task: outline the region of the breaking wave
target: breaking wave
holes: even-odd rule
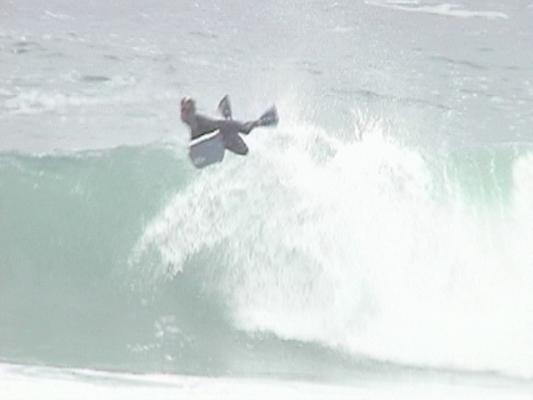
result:
[[[250,136],[251,155],[246,158],[230,157],[221,165],[196,172],[173,146],[126,147],[96,152],[36,156],[4,153],[0,157],[1,218],[0,227],[0,354],[10,359],[99,366],[209,373],[275,372],[310,373],[325,361],[339,368],[361,368],[360,360],[373,360],[411,366],[497,372],[528,377],[533,376],[532,234],[533,230],[533,153],[525,144],[503,145],[435,151],[402,144],[379,120],[363,119],[357,125],[364,140],[340,139],[313,125],[295,120],[281,127],[279,134]]]

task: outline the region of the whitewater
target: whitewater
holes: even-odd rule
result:
[[[533,393],[533,236],[533,5],[528,1],[497,2],[379,1],[292,2],[272,1],[254,5],[241,1],[174,2],[169,0],[75,3],[62,0],[47,1],[2,1],[0,12],[0,391],[1,399],[66,398],[251,398],[398,398],[530,398]],[[257,130],[245,139],[251,151],[245,158],[227,154],[223,163],[196,171],[187,156],[188,132],[179,119],[178,106],[181,96],[195,96],[202,113],[214,113],[219,98],[231,94],[235,118],[255,117],[273,100],[280,113],[280,125],[274,130]]]

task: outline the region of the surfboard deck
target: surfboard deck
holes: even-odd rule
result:
[[[189,156],[193,164],[197,168],[203,168],[213,164],[222,162],[224,157],[225,148],[221,134],[218,131],[211,134],[204,135],[191,141],[189,145]]]

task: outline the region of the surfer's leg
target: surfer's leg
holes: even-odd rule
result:
[[[228,134],[224,135],[224,142],[225,148],[236,154],[242,155],[246,155],[249,151],[247,146],[243,139],[236,133]]]
[[[222,120],[216,122],[218,123],[217,127],[226,135],[227,133],[232,134],[242,133],[243,134],[249,134],[252,129],[257,126],[257,121],[242,122],[235,120]]]
[[[258,126],[258,124],[257,126],[258,121],[247,121],[249,122],[241,123],[239,124],[239,128],[238,132],[248,135],[254,128]]]
[[[273,126],[278,123],[278,116],[276,107],[273,106],[260,116],[260,118],[254,121],[249,121],[244,123],[240,123],[239,132],[244,134],[248,134],[256,127],[260,127]]]

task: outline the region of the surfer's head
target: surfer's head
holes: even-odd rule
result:
[[[180,107],[181,115],[182,122],[183,121],[187,123],[191,121],[191,117],[195,116],[196,111],[195,102],[192,98],[188,97],[185,97],[181,99]]]

